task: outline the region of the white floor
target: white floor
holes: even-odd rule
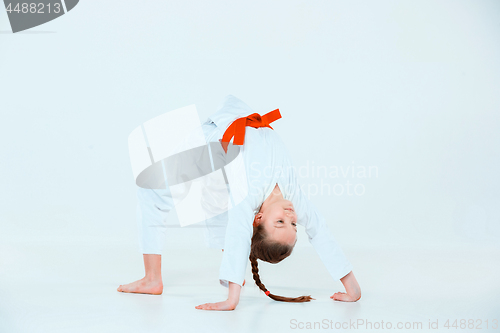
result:
[[[218,270],[221,254],[219,250],[182,249],[167,251],[163,257],[163,279],[165,287],[163,295],[159,296],[120,293],[116,291],[117,286],[141,278],[143,273],[142,258],[133,245],[122,242],[33,242],[5,241],[0,244],[0,332],[121,332],[278,332],[299,331],[384,331],[379,325],[410,325],[417,321],[422,323],[420,331],[479,332],[500,332],[500,328],[492,329],[493,320],[500,320],[500,250],[491,246],[410,247],[353,249],[345,248],[355,268],[354,272],[362,288],[362,299],[354,304],[331,301],[328,296],[342,289],[342,284],[331,279],[311,247],[297,248],[290,258],[277,265],[261,264],[261,277],[266,286],[275,293],[291,297],[310,293],[316,300],[309,303],[299,304],[274,302],[257,289],[247,270],[247,284],[243,290],[240,303],[235,311],[225,312],[200,311],[194,308],[197,304],[223,300],[228,290],[218,284]],[[350,319],[352,324],[370,320],[373,326],[372,330],[363,325],[348,326]],[[456,318],[458,329],[443,327],[448,318],[451,326]],[[438,320],[439,330],[429,330],[429,323]],[[460,329],[461,319],[467,320],[466,328]],[[335,323],[344,325],[344,329],[335,329]],[[482,319],[481,330],[469,328],[478,326]]]

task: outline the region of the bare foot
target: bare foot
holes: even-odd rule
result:
[[[131,293],[139,293],[157,295],[161,295],[163,291],[163,286],[161,278],[159,279],[149,279],[143,278],[143,279],[124,285],[120,285],[116,290],[120,292]]]

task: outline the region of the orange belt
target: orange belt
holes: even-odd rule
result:
[[[227,147],[232,138],[234,137],[233,144],[236,145],[243,145],[244,141],[246,126],[250,126],[254,128],[267,127],[273,129],[269,124],[282,117],[278,109],[276,109],[261,116],[257,113],[254,113],[246,117],[242,117],[237,119],[228,127],[224,133],[222,138],[221,143],[225,151],[227,152]]]

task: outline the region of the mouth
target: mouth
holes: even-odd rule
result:
[[[292,212],[295,212],[293,208],[291,207],[287,207],[289,208],[285,208],[283,209],[288,210]]]

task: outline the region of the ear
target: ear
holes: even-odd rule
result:
[[[253,224],[254,227],[257,227],[262,221],[262,213],[257,213],[255,216]]]

